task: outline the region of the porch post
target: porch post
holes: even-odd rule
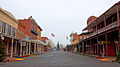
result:
[[[21,39],[20,48],[20,56],[22,56],[22,41]]]
[[[29,42],[29,54],[30,56],[31,48],[31,42]]]
[[[119,19],[120,21],[119,14],[119,5],[117,5],[117,20],[120,26],[120,22]]]
[[[28,55],[28,45],[29,45],[27,41],[26,43],[26,55]]]
[[[92,56],[92,40],[90,38],[90,53]]]
[[[34,54],[36,54],[36,43],[34,43]]]
[[[38,43],[36,43],[36,53],[38,53]]]
[[[41,55],[42,53],[42,44],[41,46]]]
[[[106,42],[106,56],[108,56],[108,49],[107,38],[107,33],[105,34]]]
[[[106,56],[108,56],[108,49],[107,38],[107,33],[106,31],[105,35],[106,47]],[[106,18],[104,14],[104,24],[106,27]]]
[[[120,24],[119,13],[119,5],[117,5],[117,19],[119,26],[119,30],[118,41],[118,51],[120,51]]]
[[[17,55],[17,40],[15,43],[15,47],[14,54]]]
[[[7,43],[7,48],[6,46],[7,50],[6,48],[6,54],[8,54],[9,44],[9,40]]]
[[[12,37],[11,49],[11,54],[10,56],[12,59],[13,55],[13,46],[14,46],[13,42],[13,38]]]
[[[98,35],[97,38],[97,53],[99,57],[99,48],[98,39]]]
[[[87,53],[87,39],[86,41],[86,55]]]

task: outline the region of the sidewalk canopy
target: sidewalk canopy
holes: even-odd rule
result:
[[[35,43],[44,45],[44,42],[43,42],[39,40],[32,40],[30,41]]]

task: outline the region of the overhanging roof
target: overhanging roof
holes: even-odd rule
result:
[[[104,15],[106,19],[108,18],[117,11],[117,7],[118,5],[120,11],[120,0],[119,2],[115,4],[105,12],[100,16],[93,22],[87,26],[87,27],[83,29],[84,30],[82,31],[87,30],[91,28],[96,26],[96,23],[99,24],[103,21],[104,21]]]
[[[38,44],[42,44],[43,46],[44,43],[42,41],[38,40],[32,40],[30,41]]]

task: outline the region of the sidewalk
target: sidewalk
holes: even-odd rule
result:
[[[80,53],[76,52],[78,53],[74,52],[76,53],[73,52],[72,53],[81,55],[88,56],[94,58],[96,58],[102,61],[115,62],[116,58],[117,57],[109,56],[100,57],[97,55],[87,55]]]
[[[116,58],[117,57],[110,56],[100,57],[97,55],[86,55],[90,57],[96,58],[102,61],[115,62]]]

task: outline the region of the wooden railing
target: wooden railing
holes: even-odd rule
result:
[[[119,24],[116,20],[116,22],[110,24],[100,29],[99,29],[96,31],[90,34],[86,37],[82,38],[85,39],[86,39],[96,35],[106,31],[114,28],[119,26]]]

